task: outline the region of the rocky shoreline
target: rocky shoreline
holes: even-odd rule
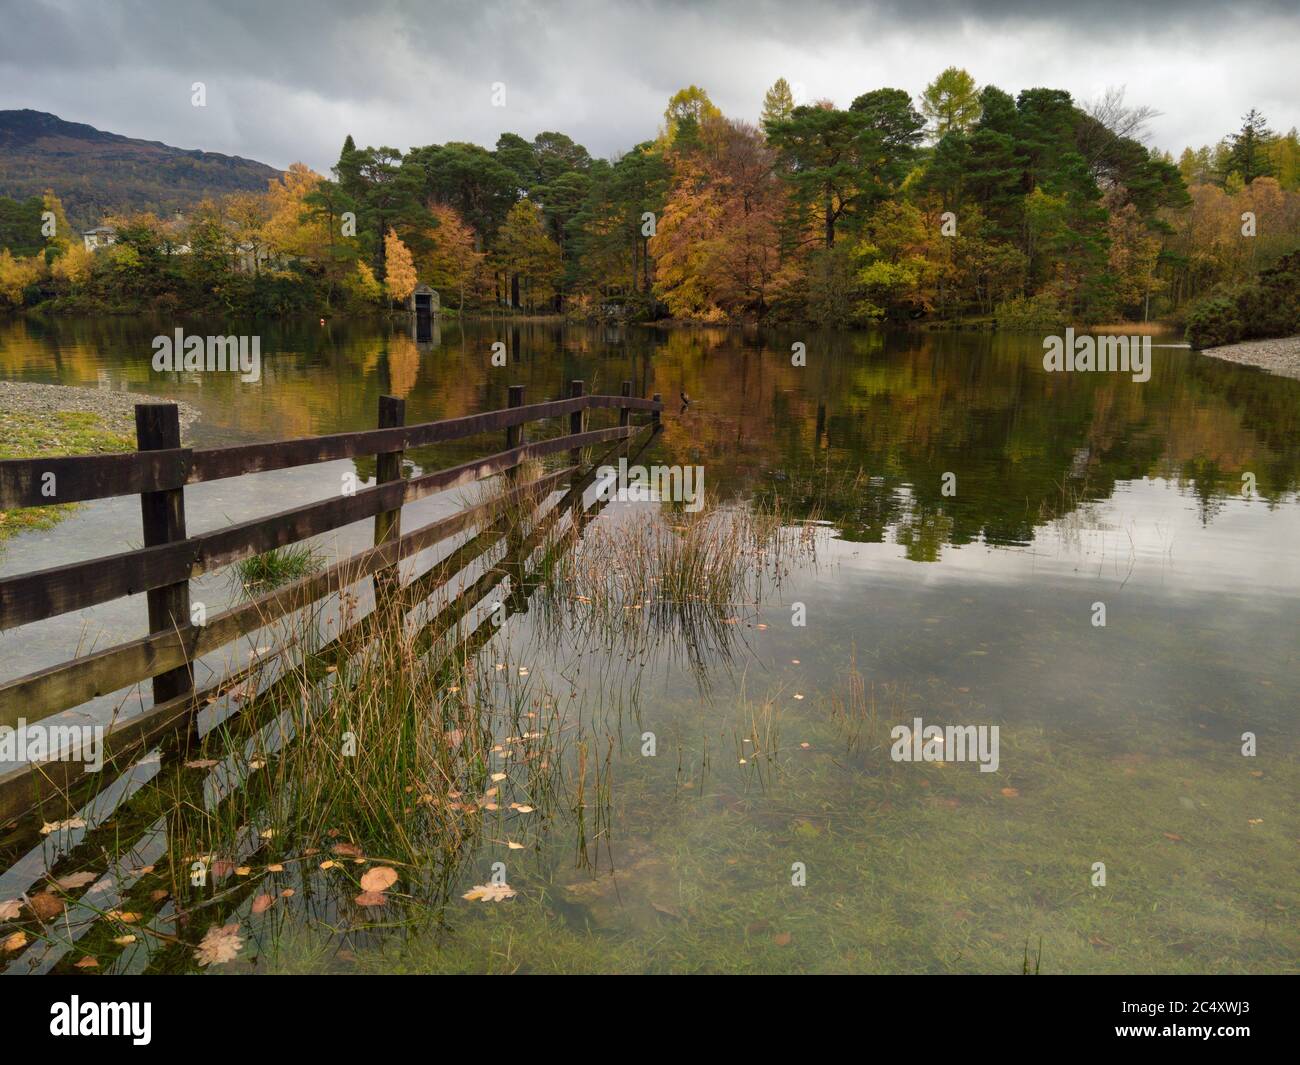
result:
[[[133,438],[135,431],[135,404],[161,398],[141,393],[118,390],[23,382],[0,381],[0,410],[38,415],[65,412],[89,412],[100,416],[106,430]],[[199,411],[188,404],[178,402],[182,439],[186,431],[199,417]]]
[[[1202,350],[1202,354],[1242,364],[1255,366],[1280,376],[1300,379],[1300,335],[1291,337],[1243,342]]]

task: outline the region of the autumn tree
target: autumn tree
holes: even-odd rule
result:
[[[531,309],[550,301],[555,297],[562,268],[559,246],[547,234],[542,215],[538,206],[526,199],[520,201],[510,210],[497,234],[494,250],[496,261],[510,280],[512,305],[518,307],[522,304]]]
[[[778,79],[765,94],[760,121],[760,126],[765,133],[775,123],[787,121],[793,112],[795,104],[791,88],[784,77]]]
[[[472,229],[451,205],[439,204],[430,209],[436,224],[428,238],[429,249],[424,258],[425,272],[430,284],[441,290],[456,293],[458,298],[458,311],[463,314],[467,295],[476,295],[481,284],[485,256],[476,246],[476,238]]]
[[[396,232],[390,228],[385,235],[385,249],[384,258],[386,265],[384,284],[385,293],[391,301],[402,302],[410,296],[416,286],[418,279],[411,253]]]
[[[966,70],[955,67],[948,67],[932,82],[926,87],[921,98],[921,111],[929,121],[929,132],[936,143],[950,132],[967,133],[972,129],[980,117],[981,105],[974,79]]]
[[[782,187],[772,174],[776,154],[766,146],[759,131],[746,123],[717,118],[705,120],[694,149],[677,153],[672,186],[651,248],[656,260],[655,290],[674,315],[705,320],[729,320],[764,315],[781,273],[780,225],[784,204]]]

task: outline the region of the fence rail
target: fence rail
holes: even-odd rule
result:
[[[581,449],[608,444],[620,449],[645,428],[658,430],[662,401],[633,397],[627,381],[620,396],[583,394],[582,381],[572,381],[569,398],[524,406],[522,386],[511,387],[509,408],[464,417],[405,426],[402,400],[380,397],[380,429],[213,449],[180,448],[176,406],[167,403],[137,406],[138,451],[132,454],[0,461],[0,506],[8,509],[140,494],[145,546],[131,551],[0,579],[0,632],[145,591],[149,600],[149,634],[0,684],[0,726],[36,720],[153,678],[152,708],[112,727],[117,742],[147,741],[190,720],[210,692],[193,693],[193,663],[199,658],[339,590],[340,585],[370,577],[376,581],[376,597],[430,590],[425,575],[398,589],[395,568],[401,561],[469,528],[496,506],[530,492],[550,491],[579,472]],[[184,489],[188,484],[375,454],[376,485],[192,536],[185,532]],[[197,625],[190,623],[188,585],[190,577],[372,517],[375,521],[375,545],[285,586],[232,606]],[[407,532],[400,529],[403,504],[514,469],[527,460],[569,452],[567,467]],[[506,449],[458,465],[403,479],[401,454],[408,449],[504,429]],[[77,774],[57,762],[7,771],[0,779],[0,814],[8,816],[33,803],[39,776],[57,789]],[[526,443],[525,424],[569,416],[567,435]],[[584,426],[587,410],[618,410],[618,425],[592,429]],[[631,412],[648,412],[650,424],[632,425]]]

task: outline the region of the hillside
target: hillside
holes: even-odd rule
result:
[[[240,157],[180,148],[101,131],[85,124],[64,121],[53,114],[31,110],[0,110],[0,195],[22,200],[52,188],[63,202],[70,224],[79,228],[97,225],[105,214],[127,210],[151,210],[163,215],[191,206],[206,197],[244,190],[261,191],[281,172],[262,163]]]

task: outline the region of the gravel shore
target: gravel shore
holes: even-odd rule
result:
[[[1244,342],[1203,350],[1202,354],[1243,364],[1256,366],[1277,375],[1300,379],[1300,335],[1284,338]]]
[[[8,381],[0,381],[0,410],[36,414],[60,412],[90,412],[100,415],[108,430],[134,438],[135,426],[134,408],[137,403],[159,401],[159,397],[127,391]],[[182,437],[199,416],[198,409],[184,403],[178,403]]]

